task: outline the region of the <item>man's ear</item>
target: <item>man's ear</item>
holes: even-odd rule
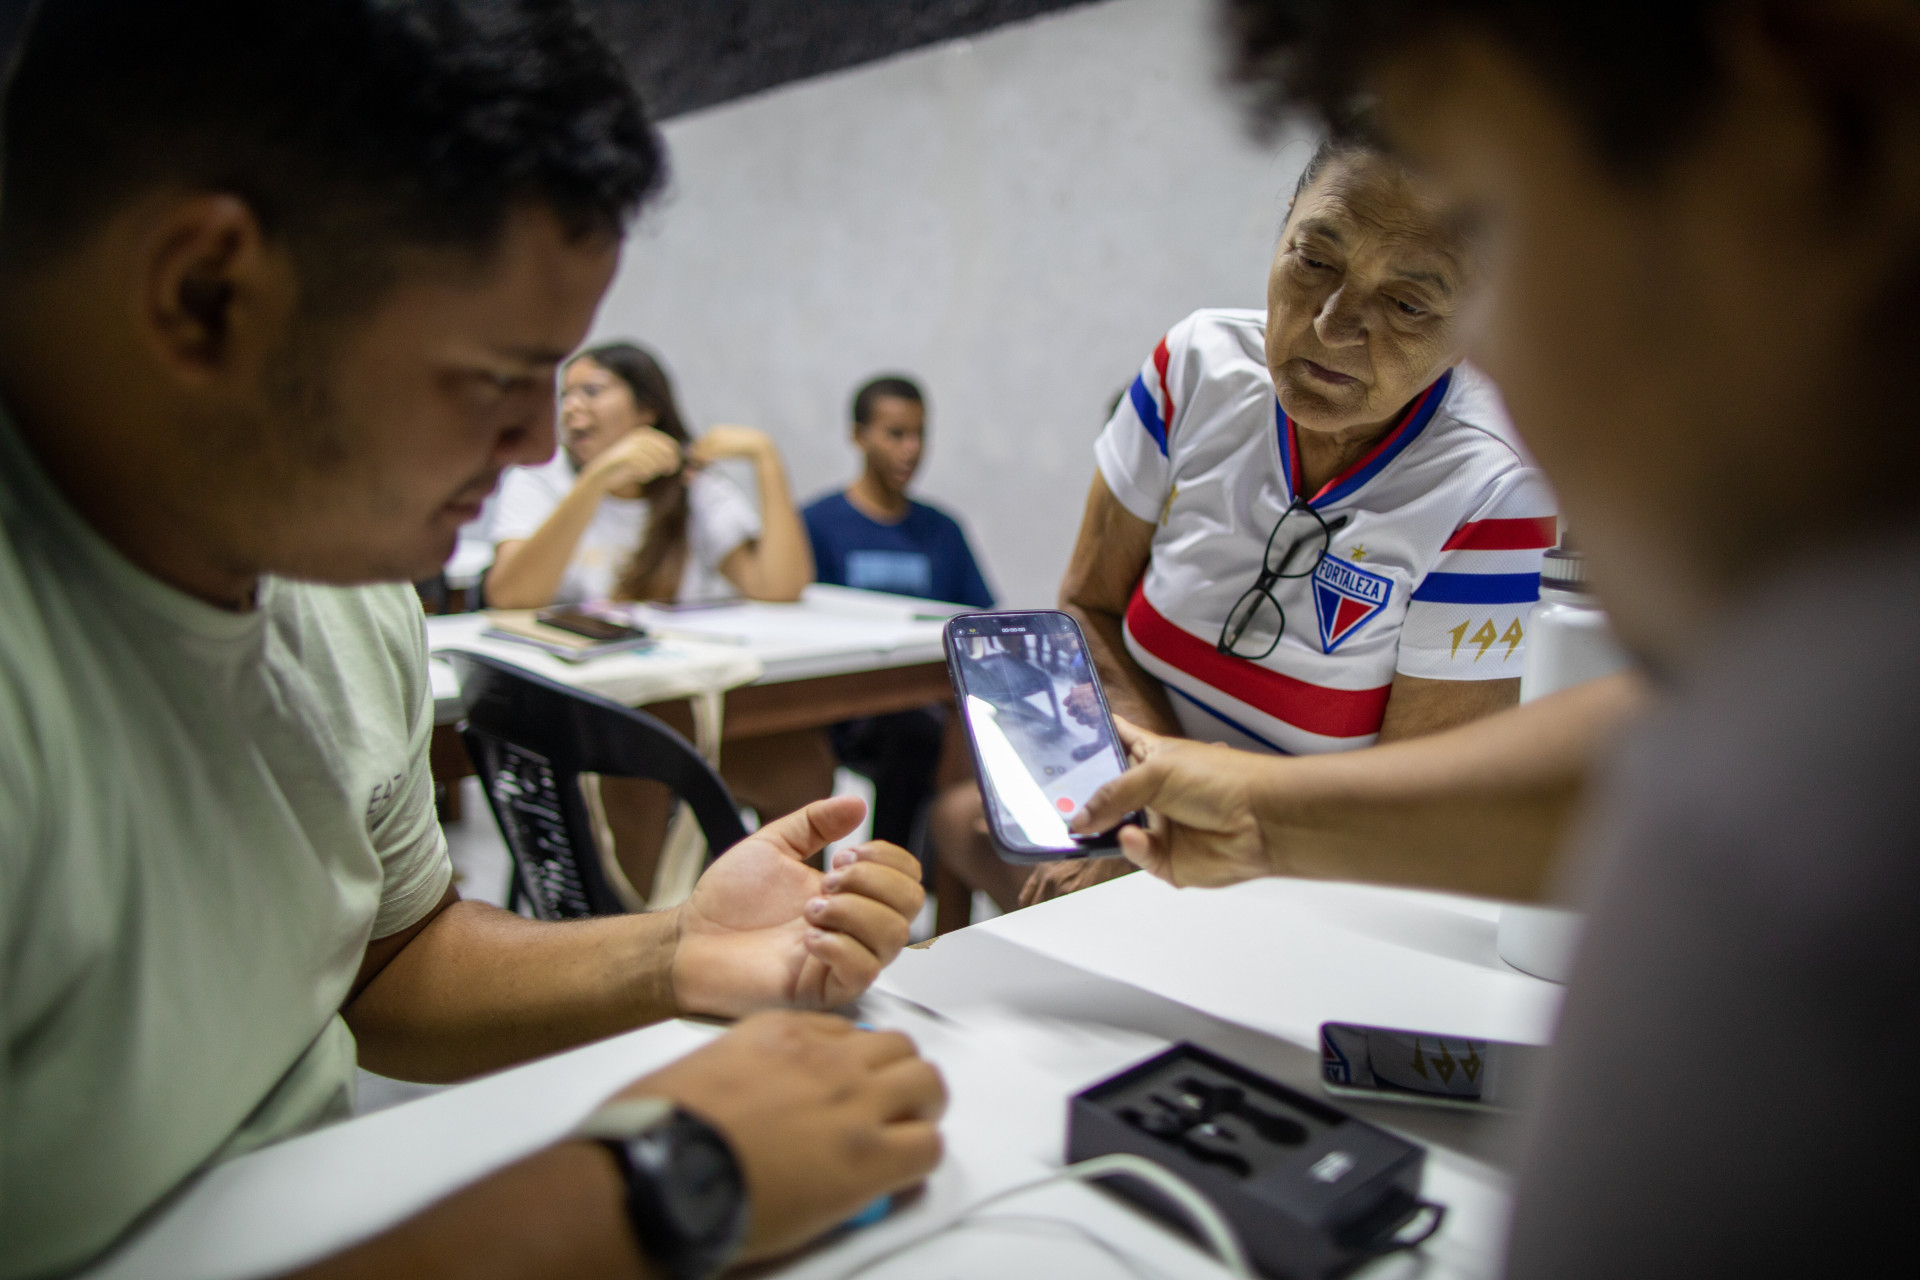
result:
[[[258,218],[245,201],[231,195],[201,194],[168,207],[141,244],[139,324],[163,367],[182,383],[206,385],[256,365],[265,354],[279,348],[297,303],[298,285],[286,254],[268,243]]]

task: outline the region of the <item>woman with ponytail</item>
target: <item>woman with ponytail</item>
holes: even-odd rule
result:
[[[744,597],[773,601],[796,601],[814,573],[808,537],[790,494],[780,454],[766,433],[745,426],[717,426],[695,441],[684,426],[668,377],[651,353],[628,342],[587,348],[562,372],[561,449],[543,466],[513,469],[504,478],[494,524],[496,560],[486,579],[487,598],[495,608],[525,608],[606,599],[690,602]],[[823,730],[799,730],[729,743],[721,773],[736,797],[767,822],[831,793],[835,758]],[[641,899],[646,899],[670,810],[664,788],[643,780],[606,778],[600,792],[621,868]],[[728,456],[751,459],[757,478],[761,509],[710,464]]]
[[[791,497],[779,453],[766,433],[743,426],[717,426],[697,441],[689,437],[666,374],[652,354],[628,342],[589,348],[565,366],[561,404],[562,448],[547,465],[510,471],[503,483],[495,519],[496,560],[485,581],[489,603],[502,608],[529,608],[594,599],[691,601],[746,598],[794,601],[814,574],[807,538]],[[761,511],[730,481],[709,468],[726,457],[748,457],[755,467]]]

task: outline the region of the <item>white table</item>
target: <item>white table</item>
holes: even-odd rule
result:
[[[708,609],[673,611],[638,607],[635,611],[663,643],[646,652],[612,655],[576,665],[550,656],[529,645],[482,638],[488,624],[482,614],[450,615],[426,619],[430,649],[469,648],[513,661],[547,677],[633,706],[749,684],[772,684],[941,662],[943,618],[958,609],[929,601],[817,584],[807,587],[800,602],[784,604],[745,601]],[[437,723],[450,724],[460,717],[458,683],[449,664],[439,659],[431,664]]]
[[[761,676],[763,665],[752,652],[740,646],[670,638],[645,651],[612,654],[581,663],[571,663],[525,643],[485,635],[490,624],[484,614],[456,614],[426,618],[437,724],[456,722],[462,715],[458,680],[444,653],[453,650],[475,652],[507,661],[546,678],[629,705],[717,692],[749,683]]]
[[[1192,1039],[1302,1088],[1316,1087],[1311,1027],[1321,1016],[1353,1017],[1519,1040],[1538,1039],[1554,1018],[1559,989],[1504,968],[1494,954],[1490,906],[1434,894],[1270,881],[1223,891],[1179,893],[1136,876],[941,938],[929,951],[906,953],[861,1005],[866,1020],[907,1030],[946,1075],[954,1103],[943,1128],[948,1153],[923,1194],[874,1227],[832,1240],[787,1262],[780,1274],[825,1280],[947,1219],[982,1196],[1060,1167],[1066,1096],[1175,1039]],[[712,1029],[677,1023],[614,1038],[261,1151],[214,1170],[98,1275],[213,1280],[282,1270],[373,1234],[468,1181],[554,1140],[617,1086],[704,1041]],[[872,1269],[870,1276],[1116,1277],[1136,1274],[1086,1235],[1169,1276],[1224,1274],[1173,1233],[1099,1192],[1071,1185],[1033,1194]],[[1509,1193],[1489,1119],[1375,1104],[1352,1109],[1432,1143],[1425,1192],[1451,1207],[1446,1226],[1419,1258],[1387,1258],[1362,1275],[1487,1276],[1496,1267]]]

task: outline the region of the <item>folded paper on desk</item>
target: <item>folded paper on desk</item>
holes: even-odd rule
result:
[[[1318,1051],[1321,1022],[1342,1021],[1389,1027],[1445,1027],[1450,1035],[1531,1044],[1550,1043],[1564,989],[1505,966],[1493,947],[1498,904],[1420,891],[1273,878],[1215,890],[1180,890],[1141,873],[983,923],[975,928],[1060,961]]]

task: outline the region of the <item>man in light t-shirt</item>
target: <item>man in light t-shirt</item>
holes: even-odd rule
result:
[[[457,1080],[682,1012],[734,1017],[777,1005],[833,1008],[860,992],[902,945],[921,896],[911,856],[877,843],[840,856],[825,877],[801,861],[857,825],[858,802],[816,804],[727,852],[679,910],[551,926],[457,898],[432,807],[427,752],[432,716],[420,615],[403,584],[439,565],[502,471],[551,453],[553,377],[611,279],[623,223],[658,181],[659,149],[617,59],[570,10],[549,6],[388,4],[259,4],[251,0],[56,0],[40,7],[7,92],[0,262],[0,1278],[69,1274],[90,1264],[211,1164],[345,1114],[355,1062],[402,1079]],[[627,1092],[649,1103],[600,1114],[594,1137],[541,1150],[340,1256],[284,1258],[308,1274],[698,1274],[787,1249],[925,1174],[937,1158],[941,1084],[906,1041],[816,1014],[759,1017]]]

